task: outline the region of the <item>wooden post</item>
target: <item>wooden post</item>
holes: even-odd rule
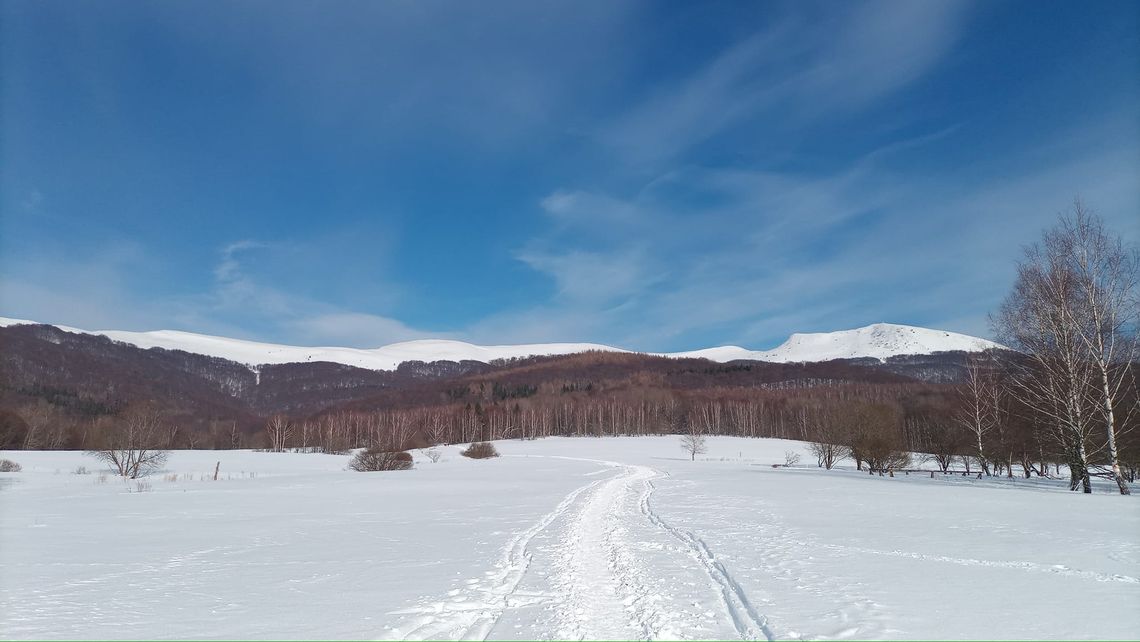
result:
[[[216,464],[215,471],[213,476],[213,480],[217,482],[220,466],[220,462],[219,460]]]

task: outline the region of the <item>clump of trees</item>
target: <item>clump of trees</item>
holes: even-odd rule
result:
[[[465,449],[460,453],[465,457],[476,459],[482,459],[498,457],[499,453],[493,444],[489,442],[473,442]]]
[[[410,453],[403,451],[386,451],[374,446],[361,451],[354,456],[348,465],[349,469],[359,472],[368,472],[402,470],[407,470],[413,468],[413,458]]]

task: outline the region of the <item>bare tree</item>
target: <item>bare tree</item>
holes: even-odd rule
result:
[[[51,436],[53,426],[59,421],[59,413],[51,404],[41,399],[34,403],[27,404],[19,408],[17,412],[23,420],[26,427],[21,448],[25,450],[44,449],[51,448]]]
[[[681,445],[683,449],[691,455],[691,459],[694,461],[697,454],[703,454],[707,452],[706,439],[699,424],[693,422],[689,424],[688,429],[681,437]]]
[[[968,472],[969,466],[969,457],[962,454],[964,447],[962,435],[958,427],[944,416],[928,415],[917,417],[908,421],[917,424],[925,438],[928,452],[924,458],[929,461],[933,461],[943,473],[947,472],[957,457],[961,456]]]
[[[1131,494],[1121,470],[1117,443],[1121,426],[1115,408],[1121,403],[1126,386],[1134,385],[1129,365],[1137,356],[1136,330],[1140,315],[1140,302],[1137,298],[1137,286],[1140,264],[1136,248],[1124,246],[1119,237],[1114,237],[1106,231],[1102,220],[1085,209],[1078,199],[1070,215],[1062,216],[1057,227],[1048,233],[1046,242],[1058,245],[1067,268],[1074,276],[1076,295],[1072,300],[1071,321],[1081,345],[1092,362],[1099,398],[1097,405],[1105,436],[1105,443],[1112,477],[1117,484],[1121,494]]]
[[[807,445],[810,452],[817,457],[817,465],[831,471],[837,462],[850,455],[850,449],[848,446],[826,442],[811,442]]]
[[[106,427],[99,437],[101,444],[88,453],[108,465],[111,471],[121,476],[131,479],[136,479],[161,469],[169,455],[169,451],[158,447],[164,437],[162,417],[157,409],[148,404],[128,408],[118,420]]]
[[[825,405],[801,409],[801,420],[804,424],[804,431],[810,440],[808,448],[811,453],[817,457],[817,465],[831,471],[837,462],[851,455],[851,449],[846,443],[845,431],[838,412],[831,403]]]
[[[274,415],[267,421],[265,429],[269,444],[269,449],[273,452],[284,452],[286,444],[292,432],[292,424],[288,418],[283,415]]]
[[[982,356],[972,355],[966,361],[965,378],[959,389],[959,403],[954,418],[958,425],[969,434],[977,458],[986,475],[990,476],[989,461],[985,447],[986,435],[996,428],[999,418],[1000,386],[992,371],[985,367]],[[948,454],[959,454],[952,452]]]
[[[846,419],[849,425],[850,444],[852,456],[858,462],[866,462],[869,473],[891,473],[895,470],[904,468],[910,464],[910,454],[905,450],[900,429],[900,414],[897,408],[882,403],[864,403],[856,405],[849,409]]]
[[[443,443],[447,430],[445,414],[439,410],[429,410],[424,413],[422,421],[422,432],[429,446],[435,446]]]
[[[1137,326],[1140,322],[1140,307],[1136,294],[1140,263],[1136,249],[1125,246],[1120,239],[1107,233],[1100,218],[1093,215],[1078,200],[1071,212],[1060,217],[1057,226],[1045,232],[1042,242],[1027,248],[1013,292],[1007,298],[994,323],[1001,337],[1030,357],[1019,369],[1014,388],[1021,401],[1046,420],[1046,432],[1053,446],[1062,452],[1070,470],[1071,488],[1092,492],[1089,481],[1091,462],[1108,460],[1108,475],[1115,481],[1122,495],[1131,492],[1120,465],[1119,440],[1128,422],[1117,410],[1128,405],[1124,400],[1135,393],[1134,363],[1137,355]],[[1104,439],[1093,438],[1098,431]]]

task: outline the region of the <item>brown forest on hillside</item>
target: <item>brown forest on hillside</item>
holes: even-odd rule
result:
[[[265,448],[341,452],[360,447],[400,450],[439,444],[552,436],[653,435],[690,433],[795,439],[820,444],[820,466],[851,456],[860,468],[906,468],[905,452],[925,453],[943,469],[1043,476],[1065,458],[1039,431],[1041,419],[1007,394],[989,404],[984,439],[977,438],[966,419],[969,367],[998,376],[1014,355],[1002,353],[975,360],[961,353],[878,361],[841,361],[807,364],[727,363],[603,352],[506,360],[492,363],[407,362],[394,372],[376,372],[327,363],[264,366],[257,372],[226,360],[163,350],[143,350],[98,337],[74,335],[42,325],[0,329],[4,358],[0,392],[0,440],[5,448],[92,448],[140,404],[158,410],[164,418],[157,438],[165,448]],[[1140,451],[1133,412],[1120,449],[1129,475],[1134,478]],[[1089,453],[1100,452],[1100,444],[1088,443]],[[1134,394],[1122,403],[1135,404]]]

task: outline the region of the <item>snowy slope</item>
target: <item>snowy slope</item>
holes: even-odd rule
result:
[[[100,335],[146,349],[155,347],[219,357],[250,365],[296,363],[325,361],[374,370],[392,370],[404,361],[471,360],[486,362],[496,359],[542,355],[574,354],[592,350],[619,352],[629,351],[601,344],[585,343],[559,343],[482,346],[451,340],[419,340],[396,343],[373,349],[334,347],[303,347],[272,344],[168,330],[145,332],[113,331],[89,331],[63,326],[56,326],[65,331]],[[828,333],[794,334],[782,345],[767,351],[755,351],[732,345],[679,353],[653,353],[661,356],[703,358],[719,362],[743,359],[777,362],[807,362],[866,357],[882,359],[897,355],[927,354],[944,351],[979,351],[1002,346],[983,339],[944,331],[893,324],[876,324],[862,328]],[[0,318],[0,327],[36,323],[32,321]]]
[[[563,343],[481,346],[459,341],[430,339],[400,342],[373,349],[338,347],[303,347],[258,342],[169,330],[141,332],[107,330],[89,331],[63,326],[55,326],[69,332],[100,335],[145,349],[162,348],[218,357],[249,365],[319,362],[329,362],[375,370],[393,370],[402,362],[416,360],[428,362],[443,360],[457,361],[470,360],[488,362],[497,359],[543,355],[573,354],[594,350],[626,352],[617,348],[593,343]],[[38,322],[0,318],[0,326],[34,324]]]
[[[892,356],[926,354],[948,351],[978,352],[993,348],[1003,348],[1000,344],[975,337],[951,332],[896,324],[879,323],[857,329],[823,333],[796,333],[778,347],[768,351],[754,351],[734,346],[720,347],[675,354],[671,356],[705,358],[721,362],[744,359],[778,362],[813,362],[837,359],[864,358],[886,359]]]

